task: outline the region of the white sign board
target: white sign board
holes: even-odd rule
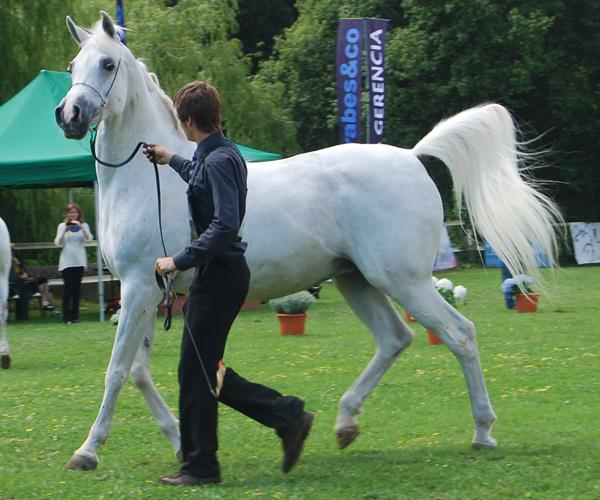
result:
[[[600,263],[600,223],[593,223],[573,222],[569,224],[575,257],[577,264],[583,264]]]

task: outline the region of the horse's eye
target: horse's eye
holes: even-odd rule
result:
[[[106,71],[113,71],[115,67],[114,63],[111,61],[109,60],[104,62],[103,66]]]

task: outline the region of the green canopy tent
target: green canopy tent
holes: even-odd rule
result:
[[[90,185],[96,180],[95,165],[89,149],[89,136],[79,141],[66,139],[61,130],[55,123],[54,109],[67,92],[71,84],[70,76],[67,72],[41,71],[38,76],[16,95],[0,107],[0,186],[63,186]],[[266,152],[238,144],[240,150],[246,161],[253,162],[268,161],[281,158],[280,154]]]
[[[89,136],[79,141],[66,139],[61,130],[55,123],[54,110],[71,86],[71,79],[69,73],[42,70],[39,75],[17,94],[0,107],[0,186],[9,187],[31,187],[94,186],[96,194],[96,215],[98,203],[95,164],[89,148]],[[246,161],[257,162],[274,160],[283,157],[279,154],[266,152],[238,144],[240,150]],[[103,307],[104,297],[102,270],[103,266],[101,253],[97,251],[98,259],[98,291],[100,306],[100,320],[104,319]]]

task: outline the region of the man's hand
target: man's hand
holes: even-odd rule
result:
[[[155,267],[157,271],[161,276],[165,277],[167,273],[177,270],[172,257],[166,257],[162,258],[158,258],[156,262]]]
[[[150,161],[155,161],[156,163],[161,165],[168,164],[174,154],[169,150],[165,147],[160,145],[154,144],[149,144],[148,147],[143,149],[143,152]]]

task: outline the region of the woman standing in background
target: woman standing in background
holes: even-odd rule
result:
[[[84,221],[81,209],[77,203],[69,203],[65,210],[65,218],[58,226],[54,244],[63,248],[60,255],[58,270],[62,273],[64,285],[63,290],[63,321],[68,324],[79,322],[79,309],[81,282],[84,270],[87,266],[87,258],[84,243],[93,239],[89,226]]]

